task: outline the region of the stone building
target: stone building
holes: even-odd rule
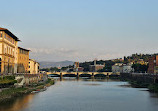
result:
[[[134,69],[132,68],[132,64],[126,64],[120,63],[116,63],[116,64],[112,66],[112,72],[115,73],[130,73],[134,72]]]
[[[18,61],[17,55],[18,45],[17,47],[18,41],[20,41],[14,34],[7,29],[3,28],[0,28],[0,73],[1,75],[5,75],[9,74],[16,73],[17,69],[17,59]]]
[[[39,65],[40,66],[38,62],[37,62],[33,59],[29,59],[29,70],[28,70],[30,74],[39,74],[40,73],[39,69]]]
[[[103,65],[95,63],[98,61],[96,60],[94,60],[94,65],[90,65],[89,70],[90,68],[90,72],[97,72],[99,70],[103,69],[105,66],[105,64]]]
[[[18,48],[18,64],[17,73],[28,73],[29,65],[29,50],[19,47]]]
[[[149,62],[148,73],[153,74],[158,74],[158,55],[155,55],[149,58]]]

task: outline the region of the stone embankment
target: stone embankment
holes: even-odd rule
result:
[[[0,102],[4,102],[14,99],[16,97],[22,96],[26,94],[31,93],[31,92],[36,90],[40,90],[46,87],[48,87],[54,84],[55,83],[53,79],[49,79],[45,82],[36,84],[31,84],[28,86],[16,88],[16,87],[7,88],[3,88],[3,90],[1,87],[0,98]]]
[[[121,80],[126,81],[128,81],[131,85],[132,87],[139,88],[148,88],[149,90],[149,91],[158,93],[158,75],[150,74],[135,73],[130,74],[128,73],[121,73],[120,76]]]

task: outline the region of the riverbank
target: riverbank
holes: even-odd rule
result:
[[[16,97],[17,97],[27,94],[31,93],[32,91],[39,90],[43,89],[44,87],[48,87],[54,84],[56,82],[52,79],[47,79],[49,80],[43,83],[36,84],[32,84],[29,86],[17,88],[16,87],[12,88],[3,89],[0,93],[0,102],[4,102],[14,99]]]
[[[152,83],[142,82],[134,80],[127,79],[121,78],[120,79],[121,81],[125,81],[129,83],[133,88],[149,88],[147,89],[151,92],[158,93],[158,84],[154,83],[156,84]]]
[[[148,88],[150,92],[158,93],[158,84],[154,83],[156,84],[143,83],[139,83],[138,81],[131,81],[128,83],[130,83],[132,87],[137,88]]]

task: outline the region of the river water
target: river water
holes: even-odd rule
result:
[[[122,82],[118,80],[104,79],[93,80],[89,79],[84,79],[78,80],[69,78],[62,81],[57,81],[56,84],[48,88],[46,91],[35,94],[31,94],[15,99],[15,100],[5,104],[1,104],[0,107],[0,111],[157,111],[158,109],[158,99],[157,95],[149,92],[144,88],[131,88],[127,82]]]

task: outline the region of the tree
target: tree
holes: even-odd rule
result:
[[[134,71],[137,73],[143,73],[147,72],[148,68],[148,65],[135,64],[133,64],[132,68],[134,68]]]

